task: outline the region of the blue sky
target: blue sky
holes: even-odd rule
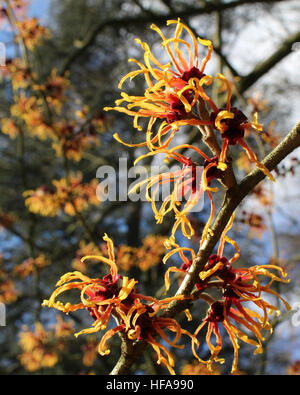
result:
[[[30,17],[36,17],[40,19],[43,24],[46,22],[48,15],[48,11],[50,6],[51,0],[32,0],[29,2],[28,15]],[[3,26],[4,27],[0,26],[0,42],[4,43],[6,47],[6,56],[9,57],[13,57],[14,55],[14,48],[11,33],[5,28],[7,27],[3,25]]]
[[[48,14],[48,10],[50,5],[51,0],[31,0],[31,4],[29,8],[29,15],[32,16],[43,18]]]

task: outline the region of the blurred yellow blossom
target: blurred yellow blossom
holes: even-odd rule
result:
[[[192,362],[194,363],[185,363],[181,369],[180,375],[220,375],[221,373],[220,368],[217,366],[213,366],[211,371],[208,369],[206,365],[197,361]]]
[[[17,21],[16,24],[18,29],[18,33],[15,39],[19,39],[21,38],[24,42],[27,48],[32,51],[36,46],[40,44],[42,40],[50,38],[50,31],[46,28],[40,24],[37,18],[33,17],[34,18],[27,18],[21,21]]]
[[[14,270],[17,275],[22,278],[24,278],[34,273],[35,270],[42,270],[42,269],[50,264],[50,261],[46,258],[44,254],[40,254],[35,258],[29,258],[27,259],[22,263],[16,266]]]
[[[39,189],[25,191],[23,194],[25,198],[25,204],[31,212],[46,216],[57,216],[62,209],[68,215],[73,216],[77,213],[87,209],[90,204],[97,205],[99,202],[96,191],[99,182],[95,179],[85,184],[82,183],[82,173],[74,173],[69,176],[68,182],[65,177],[59,180],[53,180],[51,189],[44,186],[37,188]]]

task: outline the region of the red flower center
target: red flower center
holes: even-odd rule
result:
[[[234,114],[234,118],[232,119],[227,118],[222,120],[221,122],[224,127],[224,131],[221,133],[221,137],[228,140],[229,145],[234,145],[238,143],[238,140],[244,137],[244,131],[243,124],[248,122],[248,118],[238,109],[234,107],[230,107],[229,111]],[[209,119],[213,122],[215,122],[217,116],[220,111],[226,110],[225,108],[221,108],[218,112],[212,112]]]
[[[186,71],[185,70],[181,76],[181,79],[187,82],[192,78],[196,78],[201,79],[205,74],[201,72],[200,71],[199,69],[194,66],[190,69],[191,70]]]
[[[219,164],[219,160],[218,156],[215,156],[209,160],[205,160],[203,165],[205,169],[210,163],[214,163],[217,165],[210,168],[209,169],[206,174],[207,179],[208,181],[208,185],[211,183],[209,182],[216,178],[220,178],[222,175],[222,170],[217,168],[218,162]]]
[[[224,303],[219,301],[217,301],[213,303],[212,304],[210,307],[210,312],[206,320],[210,322],[214,322],[215,323],[224,321]]]

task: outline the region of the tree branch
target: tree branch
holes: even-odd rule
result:
[[[235,210],[242,201],[257,184],[265,178],[265,174],[258,169],[255,169],[249,174],[238,184],[227,191],[222,205],[212,227],[212,235],[209,235],[207,240],[199,250],[195,259],[190,269],[177,292],[176,295],[191,295],[196,282],[199,280],[199,274],[208,260],[209,257],[212,253],[215,246],[219,240],[224,229]],[[271,171],[285,158],[295,149],[300,146],[300,119],[297,124],[276,148],[261,162]],[[142,341],[130,346],[131,352],[123,352],[119,360],[111,374],[114,375],[126,374],[132,365],[142,354],[147,346],[146,342]],[[174,317],[179,313],[187,308],[190,300],[179,300],[171,302],[167,309],[162,316],[165,317]]]
[[[240,94],[244,92],[251,86],[260,78],[270,70],[278,63],[288,55],[292,52],[292,45],[296,42],[300,41],[300,31],[296,32],[298,33],[293,34],[285,40],[275,52],[269,57],[264,61],[260,63],[255,67],[253,71],[246,76],[242,77],[241,81],[237,84],[237,88]]]
[[[269,4],[281,2],[285,0],[266,0],[262,1],[258,0],[236,0],[228,3],[222,3],[218,4],[214,3],[207,3],[201,7],[187,7],[183,10],[177,11],[172,8],[169,13],[160,15],[147,12],[147,14],[121,18],[109,18],[102,21],[87,35],[86,39],[82,42],[81,46],[76,48],[65,61],[62,66],[60,71],[60,75],[64,75],[76,58],[83,54],[86,49],[92,45],[93,45],[98,35],[107,27],[112,27],[115,29],[130,25],[137,26],[144,25],[151,22],[151,23],[164,24],[167,19],[178,18],[179,15],[182,18],[202,15],[234,8],[244,5],[248,5],[260,3]]]

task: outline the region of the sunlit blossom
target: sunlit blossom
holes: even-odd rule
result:
[[[206,365],[198,362],[199,361],[195,361],[192,363],[188,363],[184,364],[181,370],[181,375],[219,375],[221,374],[220,370],[218,366],[214,366],[211,370],[208,369]]]
[[[34,331],[25,326],[20,333],[19,345],[22,351],[19,357],[20,362],[28,372],[33,372],[45,368],[53,368],[58,363],[61,352],[65,350],[66,341],[73,332],[73,321],[65,321],[57,314],[57,322],[53,325],[53,329],[46,330],[41,322],[37,322],[36,321]]]
[[[26,89],[29,85],[32,80],[37,78],[37,75],[31,70],[28,67],[22,59],[18,58],[17,58],[7,62],[6,75],[6,76],[10,77],[12,85],[14,91],[17,91],[19,89]]]
[[[2,270],[0,270],[0,303],[8,304],[16,301],[18,297],[19,291],[18,293],[17,287],[14,281],[10,278],[9,279],[8,273]]]
[[[134,59],[128,60],[138,65],[139,69],[132,71],[122,78],[119,84],[120,90],[127,79],[131,80],[139,75],[143,75],[147,87],[143,96],[131,96],[124,92],[121,93],[122,98],[116,101],[116,107],[106,107],[105,110],[115,110],[134,117],[134,126],[139,130],[143,129],[138,123],[139,118],[149,118],[147,129],[147,138],[145,143],[135,144],[124,144],[131,146],[140,146],[147,145],[151,150],[160,147],[167,147],[180,125],[204,125],[207,121],[200,120],[193,112],[199,97],[210,100],[204,91],[203,85],[209,85],[212,81],[212,77],[204,74],[205,67],[211,56],[213,48],[211,41],[202,39],[196,38],[190,28],[179,20],[167,20],[167,25],[176,25],[174,37],[166,38],[161,30],[156,25],[152,24],[151,29],[157,32],[162,40],[162,48],[167,52],[170,62],[162,65],[153,54],[148,44],[138,39],[135,40],[144,50],[144,64]],[[200,63],[199,59],[199,44],[209,51]],[[156,134],[152,136],[154,125],[157,120],[161,121]],[[185,32],[189,36],[191,44],[180,36]],[[185,60],[184,51],[187,52],[189,60]],[[124,102],[128,102],[127,107],[121,106]],[[116,133],[115,138],[121,142],[120,138]],[[163,143],[162,138],[167,135],[169,135]]]
[[[212,111],[210,115],[210,119],[212,122],[213,127],[219,131],[223,140],[222,149],[220,156],[220,162],[225,163],[226,161],[228,146],[238,144],[245,150],[247,155],[251,162],[255,163],[258,168],[270,179],[274,182],[274,178],[267,168],[258,160],[256,155],[246,142],[244,138],[245,130],[252,129],[259,131],[263,131],[263,125],[258,123],[257,113],[254,114],[252,122],[249,121],[246,115],[239,109],[231,106],[231,89],[230,84],[223,74],[218,74],[217,78],[218,78],[225,82],[227,89],[227,103],[225,108],[218,108],[213,103],[212,107]]]
[[[37,18],[27,18],[21,21],[17,21],[16,23],[18,30],[17,38],[21,38],[24,42],[26,46],[29,50],[33,51],[36,46],[40,44],[43,39],[48,39],[50,36],[50,31],[46,28],[40,24]]]
[[[98,205],[99,201],[96,194],[96,190],[98,185],[96,178],[88,183],[82,183],[82,175],[79,173],[69,175],[68,181],[65,177],[59,180],[53,180],[53,186],[51,187],[42,186],[35,190],[29,190],[24,192],[23,194],[25,198],[25,203],[31,212],[39,214],[43,216],[54,216],[59,214],[63,210],[67,215],[74,216],[78,212],[88,209],[90,204]]]
[[[1,121],[1,132],[7,135],[12,139],[15,139],[19,134],[19,129],[17,125],[14,121],[9,118],[2,118]]]
[[[16,266],[14,270],[17,275],[21,278],[24,278],[34,273],[36,269],[37,270],[40,271],[44,268],[50,264],[50,261],[46,258],[44,254],[41,254],[35,258],[29,258],[24,261],[20,264]]]
[[[77,161],[81,160],[83,155],[84,151],[90,147],[92,143],[98,145],[100,144],[100,141],[96,135],[95,131],[90,128],[84,128],[80,126],[76,125],[75,121],[69,122],[64,121],[61,121],[54,123],[53,128],[55,134],[53,137],[53,142],[52,146],[55,151],[57,156],[62,157],[66,156],[67,158],[72,160]]]
[[[64,101],[66,101],[67,98],[65,94],[66,89],[69,87],[70,83],[68,79],[64,76],[61,76],[58,74],[56,69],[53,69],[47,79],[46,83],[34,86],[35,90],[43,92],[50,108],[53,108],[56,112],[60,112]]]
[[[232,225],[233,217],[232,217],[222,234],[217,254],[210,256],[208,262],[200,273],[200,280],[208,285],[213,283],[214,277],[218,279],[215,283],[217,287],[222,289],[222,300],[217,300],[211,299],[210,306],[207,315],[195,331],[194,335],[197,336],[202,329],[207,325],[206,341],[209,347],[211,355],[208,361],[203,361],[196,353],[195,347],[193,346],[194,355],[201,363],[206,363],[210,370],[213,362],[223,363],[224,359],[219,357],[222,347],[222,338],[220,332],[220,324],[224,327],[231,340],[234,350],[234,357],[232,365],[232,374],[238,370],[238,352],[239,348],[238,339],[256,347],[255,354],[262,352],[263,330],[272,331],[272,327],[269,316],[273,313],[280,314],[280,309],[262,297],[267,295],[278,297],[289,311],[290,305],[275,291],[271,287],[274,281],[288,283],[285,272],[280,266],[272,265],[257,265],[246,268],[235,268],[231,265],[239,258],[239,249],[237,245],[227,234]],[[223,255],[224,246],[226,242],[232,244],[237,250],[236,254],[229,260]],[[255,340],[237,327],[236,325],[242,326],[256,338]],[[212,345],[211,338],[214,333],[216,340],[216,345]],[[250,302],[254,304],[252,309],[248,307]],[[269,283],[265,283],[265,279],[269,279]],[[278,272],[278,275],[272,272]],[[263,281],[261,277],[265,278]]]
[[[181,164],[182,168],[179,170],[172,171],[152,176],[147,179],[140,182],[133,187],[129,193],[133,193],[140,188],[146,185],[146,198],[151,204],[157,223],[162,223],[163,219],[169,212],[173,212],[175,216],[175,221],[170,238],[171,241],[175,242],[175,233],[179,227],[185,237],[190,238],[194,235],[194,231],[187,216],[190,211],[196,206],[205,191],[208,193],[212,206],[210,217],[207,224],[207,228],[212,220],[214,209],[210,191],[217,190],[209,187],[209,181],[206,176],[211,166],[217,166],[217,164],[213,163],[205,167],[203,172],[199,165],[192,161],[190,158],[176,152],[182,148],[190,148],[206,160],[208,164],[211,160],[198,148],[193,146],[187,145],[177,146],[166,150],[160,149],[141,156],[134,162],[136,163],[143,158],[152,155],[163,153]],[[165,197],[159,209],[157,208],[156,203],[160,188],[166,185],[173,186],[172,190],[169,195]]]
[[[25,123],[26,127],[26,131],[32,136],[37,136],[40,140],[44,140],[49,137],[53,137],[53,130],[48,124],[45,120],[43,113],[43,103],[41,99],[34,96],[26,97],[24,93],[21,93],[21,95],[15,97],[15,104],[12,105],[10,111],[12,117],[21,120]]]
[[[110,272],[102,278],[91,279],[79,272],[73,272],[63,275],[57,284],[57,288],[48,300],[44,300],[43,306],[53,307],[67,314],[82,309],[86,309],[94,320],[92,327],[84,329],[74,335],[77,337],[82,334],[90,334],[107,329],[111,316],[118,317],[119,324],[105,332],[98,346],[98,352],[102,355],[108,355],[110,352],[107,342],[113,335],[123,331],[130,340],[138,339],[147,341],[157,353],[157,363],[163,363],[173,375],[174,359],[168,349],[153,338],[158,334],[173,347],[184,348],[176,344],[183,333],[193,338],[189,332],[181,328],[176,320],[158,317],[157,313],[167,307],[168,303],[173,300],[186,299],[185,295],[161,300],[139,294],[135,288],[137,281],[120,275],[116,266],[114,246],[111,239],[105,234],[104,239],[107,243],[108,253],[108,258],[101,256],[87,256],[82,259],[95,259],[109,266]],[[59,295],[71,289],[78,289],[80,293],[80,303],[73,305],[69,303],[64,304],[56,300]],[[165,328],[176,333],[175,340],[169,341],[164,332]]]
[[[24,368],[30,372],[36,371],[41,368],[50,368],[54,367],[57,363],[59,358],[58,355],[58,351],[53,340],[54,339],[52,331],[46,331],[43,326],[40,322],[36,322],[34,331],[32,331],[28,328],[24,327],[20,335],[19,345],[20,345],[22,352],[19,357],[20,362],[24,367]]]

